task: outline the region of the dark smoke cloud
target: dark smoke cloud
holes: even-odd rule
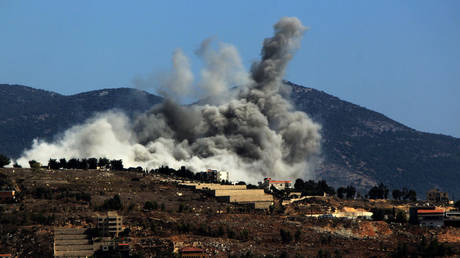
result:
[[[253,64],[249,74],[242,72],[242,65],[235,48],[227,44],[221,44],[217,51],[211,48],[210,40],[204,41],[197,54],[205,60],[205,67],[202,71],[199,87],[207,92],[211,100],[225,94],[232,83],[241,80],[244,84],[232,98],[200,105],[182,106],[169,99],[132,121],[114,119],[115,126],[111,127],[105,124],[104,130],[116,130],[123,128],[123,134],[114,133],[110,140],[121,141],[127,146],[116,158],[123,158],[128,164],[152,167],[167,165],[174,167],[185,165],[197,171],[209,168],[228,170],[234,179],[241,179],[255,182],[265,176],[288,178],[306,176],[320,151],[320,126],[312,121],[305,113],[296,111],[284,96],[285,89],[282,80],[287,64],[300,44],[300,39],[306,29],[296,17],[285,17],[274,25],[275,35],[264,40],[260,61]],[[71,148],[78,150],[84,147],[85,151],[67,153],[77,157],[90,156],[105,156],[104,152],[85,141],[84,146],[72,141],[70,137],[84,138],[85,128],[97,128],[96,122],[102,120],[112,123],[102,114],[98,119],[90,121],[76,129],[70,129],[68,138],[64,137],[60,142],[50,144],[36,141],[31,150],[24,153],[22,160],[38,159],[49,150],[59,150],[64,154]],[[184,79],[175,79],[173,75],[169,81],[174,89],[184,85]],[[172,72],[176,76],[187,75],[189,71],[180,65],[181,72]]]

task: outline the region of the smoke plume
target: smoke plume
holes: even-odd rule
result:
[[[134,83],[138,88],[145,89],[154,89],[162,96],[173,99],[176,101],[180,101],[185,98],[190,96],[193,90],[192,85],[194,80],[194,76],[190,68],[190,63],[188,58],[181,49],[176,49],[173,54],[172,60],[173,64],[173,68],[171,72],[165,76],[165,75],[152,74],[144,78],[142,77],[138,77],[134,79]]]
[[[286,90],[282,80],[287,64],[300,44],[300,40],[306,29],[296,17],[286,17],[279,20],[274,26],[274,36],[264,40],[260,61],[253,64],[249,73],[244,72],[239,56],[235,48],[227,44],[221,44],[217,51],[210,48],[210,40],[204,41],[197,53],[205,62],[197,88],[205,89],[208,96],[207,103],[187,106],[177,104],[174,97],[190,89],[193,79],[187,59],[181,51],[174,54],[174,70],[168,80],[164,102],[132,120],[121,114],[112,112],[100,114],[83,124],[69,129],[58,141],[51,143],[34,141],[31,149],[24,152],[19,162],[23,164],[32,159],[46,162],[50,157],[67,158],[107,157],[121,159],[129,166],[142,166],[152,168],[162,165],[177,167],[184,165],[195,171],[211,168],[229,171],[232,180],[244,180],[255,182],[266,176],[281,178],[307,177],[320,150],[320,126],[312,121],[305,113],[295,111],[285,95]],[[217,102],[212,101],[226,94],[234,84],[242,85],[233,91],[232,98],[224,98]]]
[[[218,51],[212,50],[212,39],[207,39],[202,42],[200,47],[195,53],[201,58],[202,58],[205,64],[205,68],[201,72],[201,80],[198,85],[201,91],[205,93],[201,98],[207,98],[208,102],[214,104],[218,104],[229,98],[228,91],[231,86],[240,85],[248,85],[250,82],[250,75],[245,70],[242,64],[241,59],[236,48],[230,44],[220,43]]]

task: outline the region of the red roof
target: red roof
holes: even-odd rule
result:
[[[417,213],[426,214],[435,213],[439,214],[437,213],[444,213],[444,210],[418,210]]]
[[[117,245],[122,246],[127,246],[130,244],[126,243],[120,243]]]
[[[180,252],[183,253],[191,253],[200,252],[204,252],[204,250],[199,248],[191,247],[185,247],[181,249]]]

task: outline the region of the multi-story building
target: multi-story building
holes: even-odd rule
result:
[[[448,194],[447,192],[442,192],[438,189],[433,189],[427,192],[427,201],[431,202],[432,203],[439,203],[441,202],[446,203],[449,201]]]
[[[97,227],[99,231],[102,235],[113,235],[118,236],[119,233],[122,232],[122,216],[119,216],[117,212],[113,211],[109,211],[106,215],[102,215],[98,214],[97,219]]]

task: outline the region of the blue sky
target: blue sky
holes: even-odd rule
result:
[[[0,0],[0,83],[20,84],[67,94],[103,88],[132,87],[133,78],[155,72],[168,71],[171,66],[171,55],[176,48],[181,48],[191,57],[194,71],[198,72],[201,64],[193,53],[203,39],[210,37],[236,45],[246,67],[258,59],[263,39],[272,35],[272,25],[282,16],[296,16],[310,29],[305,35],[300,49],[288,68],[286,79],[296,83],[322,90],[343,99],[382,113],[415,129],[460,137],[460,14],[460,1],[267,1],[83,1],[32,1]]]

